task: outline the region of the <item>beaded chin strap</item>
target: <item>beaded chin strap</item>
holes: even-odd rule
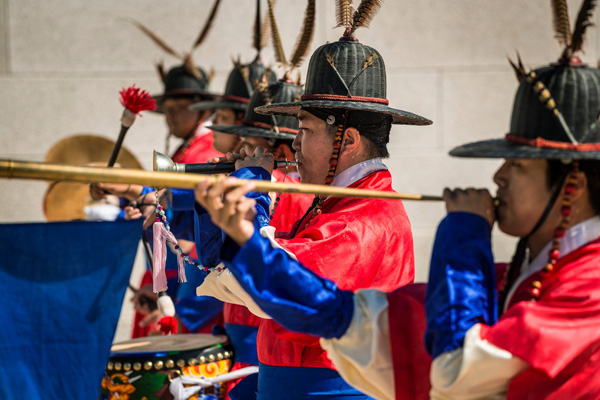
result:
[[[548,254],[548,261],[542,270],[537,273],[529,291],[531,301],[537,301],[542,293],[542,280],[549,276],[553,272],[558,259],[560,255],[560,240],[564,235],[570,223],[571,213],[571,197],[576,188],[578,180],[579,164],[575,160],[565,179],[561,179],[560,182],[566,181],[563,192],[562,205],[561,212],[562,216],[562,220],[560,224],[555,230],[551,248]],[[554,205],[560,191],[561,184],[557,188],[551,197],[547,206],[542,215],[530,233],[519,241],[515,254],[505,273],[505,281],[499,293],[499,306],[498,313],[502,314],[506,304],[508,292],[516,280],[520,271],[520,267],[523,261],[528,238],[542,225],[550,211]]]
[[[560,239],[564,237],[566,230],[569,226],[572,212],[572,195],[577,187],[578,179],[579,165],[577,161],[574,161],[570,170],[564,190],[561,207],[562,220],[558,228],[555,229],[552,243],[552,247],[548,254],[548,261],[542,270],[537,273],[535,278],[529,291],[532,301],[536,300],[541,296],[542,280],[548,276],[553,272],[560,254]]]

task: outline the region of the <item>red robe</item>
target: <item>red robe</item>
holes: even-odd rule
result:
[[[520,285],[511,299],[508,309],[494,326],[482,325],[481,334],[482,338],[522,359],[532,366],[514,378],[509,385],[507,399],[600,399],[600,238],[558,260],[555,271],[542,281],[542,294],[537,302],[530,302],[528,292],[534,277],[530,277]]]
[[[543,280],[542,297],[536,302],[528,301],[530,297],[528,292],[535,275],[522,282],[511,299],[509,307],[496,324],[492,326],[481,324],[481,338],[525,361],[532,366],[511,380],[507,395],[507,400],[550,399],[554,400],[569,399],[591,400],[600,398],[600,238],[558,260],[555,272]],[[427,399],[429,388],[429,367],[431,360],[424,348],[425,313],[421,297],[424,285],[410,285],[388,294],[390,332],[393,354],[396,394],[396,399]]]
[[[323,213],[311,220],[312,212],[299,223],[295,236],[288,235],[277,238],[278,243],[291,252],[310,270],[335,282],[340,288],[353,291],[366,288],[373,288],[385,291],[390,291],[414,281],[413,245],[409,219],[400,200],[365,199],[350,198],[346,199],[330,198],[325,201],[322,209]],[[257,336],[259,362],[273,366],[312,367],[335,369],[320,346],[318,338],[288,331],[272,320],[264,320]],[[390,171],[385,170],[375,172],[349,186],[356,188],[392,191]]]

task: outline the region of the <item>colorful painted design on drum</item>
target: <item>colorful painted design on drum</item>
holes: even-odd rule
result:
[[[183,374],[189,376],[210,378],[222,375],[229,372],[231,368],[231,360],[227,359],[221,361],[204,364],[188,367],[183,368]]]
[[[172,400],[173,397],[169,390],[170,379],[182,374],[190,376],[211,378],[229,372],[232,365],[233,351],[225,336],[197,334],[193,335],[176,335],[142,338],[115,344],[112,349],[105,375],[102,381],[100,400]],[[187,400],[213,399],[222,399],[224,387],[217,386],[203,389],[196,395],[192,396]]]

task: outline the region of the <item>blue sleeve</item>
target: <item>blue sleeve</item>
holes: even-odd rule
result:
[[[194,206],[194,226],[196,250],[200,264],[208,268],[216,267],[220,262],[220,258],[219,254],[223,243],[223,234],[220,228],[213,223],[210,216],[200,204],[196,203]]]
[[[257,214],[256,219],[260,227],[268,226],[270,222],[270,212],[269,214],[271,198],[268,193],[256,192],[249,192],[246,196],[255,200],[256,202],[256,212]],[[271,181],[271,176],[263,167],[250,167],[248,168],[243,168],[235,171],[229,176],[243,179],[264,180]]]
[[[169,189],[171,196],[171,201],[170,208],[176,211],[193,211],[195,202],[195,194],[194,190],[188,189]]]
[[[202,265],[210,268],[218,265],[221,261],[220,255],[225,237],[221,229],[213,223],[209,214],[204,210],[200,204],[194,203],[194,225],[196,248],[198,254],[199,260]],[[270,198],[267,193],[251,192],[246,196],[256,200],[256,210],[259,227],[268,226],[270,221],[269,216]],[[270,174],[264,169],[260,167],[250,167],[234,171],[230,176],[242,179],[270,180]]]
[[[152,187],[143,186],[142,192],[141,192],[140,196],[142,196],[154,191],[156,190]]]
[[[434,358],[443,353],[462,347],[466,331],[478,323],[492,324],[496,322],[497,314],[497,300],[494,263],[491,248],[491,231],[489,223],[482,217],[471,213],[455,212],[448,214],[438,228],[432,255],[426,299],[427,329],[425,335],[427,351]]]
[[[205,327],[215,319],[223,311],[223,303],[215,298],[204,296],[196,296],[196,288],[202,284],[205,278],[205,273],[199,269],[188,265],[186,271],[187,282],[178,284],[177,289],[175,307],[177,314],[183,323],[190,331],[194,332]]]
[[[225,263],[244,289],[262,309],[276,321],[289,330],[326,338],[341,337],[346,331],[352,318],[353,310],[353,292],[340,290],[333,282],[318,276],[306,268],[299,262],[290,257],[284,250],[273,247],[268,239],[262,237],[256,228],[254,234],[246,244],[240,248],[231,239],[227,238],[221,255]]]
[[[194,220],[195,216],[192,210],[183,211],[171,210],[170,207],[167,211],[167,219],[172,232],[177,239],[181,239],[189,241],[194,241]]]
[[[194,295],[179,299],[179,300],[175,305],[176,313],[186,327],[192,332],[194,332],[207,326],[212,321],[222,313],[223,309],[223,303],[215,298],[206,296],[198,296]]]

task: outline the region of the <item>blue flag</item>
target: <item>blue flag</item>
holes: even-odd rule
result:
[[[0,399],[93,399],[97,398],[141,234],[141,221],[32,223],[22,224],[0,224],[0,322]]]

